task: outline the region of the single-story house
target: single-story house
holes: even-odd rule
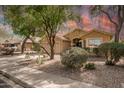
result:
[[[27,40],[24,46],[24,51],[32,51],[33,50],[33,44],[32,44],[32,41],[30,39]],[[22,43],[22,42],[21,42]],[[21,45],[22,45],[22,44]]]
[[[11,47],[15,48],[16,51],[21,51],[22,40],[18,40],[13,38],[14,39],[7,39],[2,41],[4,42],[1,42],[0,46],[5,47]],[[31,41],[31,40],[28,39],[25,44],[24,49],[24,51],[31,51],[33,49],[33,45]]]
[[[55,45],[54,50],[56,54],[58,54],[69,48],[73,46],[76,46],[84,48],[95,48],[102,43],[111,41],[113,37],[113,34],[109,32],[101,31],[97,31],[99,30],[94,29],[90,31],[84,31],[80,29],[76,29],[72,31],[67,33],[57,33],[55,40]],[[49,48],[50,49],[46,38],[44,38],[41,42],[41,43],[49,52]]]
[[[20,47],[21,49],[20,44],[21,41],[13,39],[5,39],[4,41],[3,39],[0,45],[3,47],[12,47],[16,49],[16,51],[20,51]]]

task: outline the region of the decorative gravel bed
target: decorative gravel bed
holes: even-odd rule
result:
[[[95,59],[91,59],[87,62],[94,62],[96,67],[96,69],[94,70],[89,70],[81,69],[81,71],[74,71],[64,67],[59,61],[50,61],[40,65],[37,65],[34,61],[30,63],[33,63],[27,66],[29,66],[39,70],[61,76],[70,78],[76,80],[85,82],[90,83],[96,85],[100,87],[122,87],[122,83],[124,83],[124,63],[123,61],[120,66],[120,63],[115,66],[107,66],[105,65],[103,60],[101,60],[95,61]]]

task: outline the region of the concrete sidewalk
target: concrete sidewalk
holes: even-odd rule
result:
[[[64,77],[59,76],[54,74],[48,73],[34,69],[27,67],[21,66],[15,61],[20,60],[22,59],[18,58],[14,57],[16,58],[12,58],[8,59],[7,58],[3,60],[0,60],[0,70],[5,73],[9,74],[10,76],[14,76],[13,77],[22,81],[33,87],[40,88],[93,88],[98,87],[91,84],[89,84],[82,82],[81,82],[74,80]],[[19,80],[18,82],[20,82]]]

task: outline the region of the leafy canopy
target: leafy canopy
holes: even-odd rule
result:
[[[6,6],[5,12],[5,16],[7,20],[11,25],[12,26],[15,33],[18,34],[25,36],[34,35],[34,34],[39,35],[40,33],[40,35],[44,33],[44,31],[52,31],[53,35],[54,34],[59,30],[60,26],[63,22],[65,22],[70,19],[74,19],[75,20],[79,19],[79,16],[78,16],[71,11],[71,7],[69,6]]]
[[[8,23],[12,26],[14,33],[24,36],[29,36],[34,34],[35,28],[35,23],[34,25],[35,20],[33,16],[29,15],[26,11],[27,11],[28,6],[7,6],[5,10],[5,16],[6,18]]]

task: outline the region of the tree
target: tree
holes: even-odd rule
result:
[[[122,43],[114,42],[110,42],[108,43],[103,43],[97,48],[99,49],[101,54],[104,56],[105,56],[106,61],[106,65],[114,65],[118,62],[120,61],[118,60],[122,59],[120,58],[124,56],[124,44]]]
[[[8,33],[4,31],[4,29],[0,27],[0,39],[8,38],[9,36],[9,34]]]
[[[41,32],[44,31],[45,33],[45,37],[47,38],[49,46],[50,46],[50,53],[48,54],[50,57],[50,59],[53,59],[54,57],[54,50],[55,40],[56,34],[59,30],[61,25],[69,19],[75,19],[75,17],[77,20],[78,16],[76,17],[77,16],[71,13],[73,12],[71,11],[69,5],[68,7],[66,6],[31,6],[29,9],[29,13],[35,17],[37,22],[36,21],[37,25],[41,26],[40,32],[41,30]]]
[[[24,39],[22,43],[21,51],[23,54],[24,50],[24,46],[27,40],[32,38],[30,37],[33,36],[35,33],[35,25],[34,23],[35,21],[32,16],[28,15],[28,13],[26,13],[26,8],[27,10],[28,6],[6,6],[4,10],[4,14],[7,21],[12,27],[13,30],[15,34],[18,34],[24,37]]]
[[[98,15],[102,13],[106,15],[111,23],[115,26],[115,32],[116,30],[115,35],[115,40],[113,41],[118,42],[119,42],[119,35],[121,31],[122,27],[124,23],[124,6],[123,5],[119,5],[105,6],[100,6],[96,5],[98,6],[93,6],[93,8],[91,8],[91,14],[98,14]],[[115,15],[116,19],[114,17]]]
[[[6,14],[5,14],[7,18],[11,24],[15,33],[25,36],[25,38],[23,42],[22,47],[23,49],[23,46],[27,39],[29,39],[29,38],[35,43],[30,37],[38,33],[38,35],[45,35],[46,39],[47,38],[49,46],[50,46],[50,53],[41,45],[38,44],[38,46],[42,48],[50,57],[50,59],[53,59],[54,57],[54,49],[56,33],[59,31],[61,25],[65,22],[70,19],[79,19],[79,18],[76,14],[72,14],[72,12],[70,8],[70,6],[9,6],[6,10]]]

